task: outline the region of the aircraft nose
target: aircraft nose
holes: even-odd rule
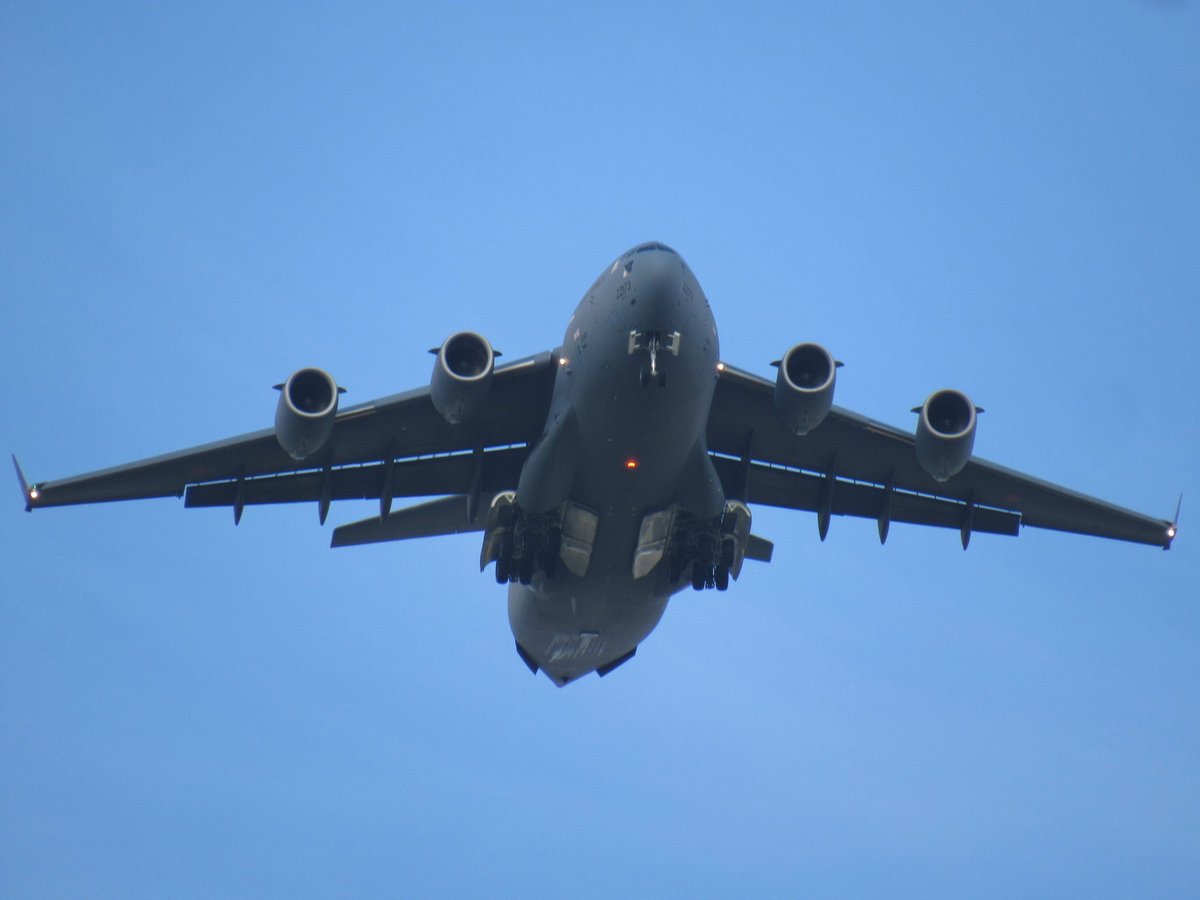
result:
[[[683,280],[683,272],[681,258],[670,250],[652,250],[637,253],[632,262],[631,276],[634,288],[631,306],[643,308],[635,311],[636,316],[664,314],[673,306],[679,297]]]

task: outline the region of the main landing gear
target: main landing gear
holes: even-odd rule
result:
[[[714,565],[706,565],[699,561],[693,562],[691,573],[691,583],[694,590],[699,591],[714,588],[720,591],[728,590],[733,551],[731,547],[727,554],[723,554],[722,560]],[[729,556],[729,562],[724,557],[725,555]]]
[[[646,387],[650,385],[652,381],[656,381],[659,387],[665,387],[666,383],[666,375],[665,371],[659,370],[655,373],[653,366],[643,365],[640,370],[639,375],[639,382],[642,387]]]
[[[727,510],[725,515],[710,522],[704,522],[688,517],[678,523],[669,558],[669,576],[672,583],[678,583],[684,575],[689,575],[692,588],[697,591],[714,588],[720,591],[728,590],[731,575],[736,569],[739,532],[743,530],[748,534],[748,510],[744,527],[737,518],[746,507],[739,504],[740,509]]]
[[[480,571],[494,561],[496,582],[529,584],[540,574],[543,579],[554,579],[562,566],[577,577],[583,577],[587,570],[593,548],[599,516],[596,512],[568,500],[562,505],[543,512],[531,513],[517,505],[515,492],[507,491],[495,496],[489,509],[480,556]]]
[[[715,563],[706,563],[700,560],[694,561],[691,566],[691,584],[694,590],[698,591],[714,588],[720,591],[728,590],[733,554],[732,543],[727,543],[724,549],[720,560]]]
[[[495,577],[498,584],[511,583],[530,584],[536,572],[541,572],[544,578],[553,579],[557,572],[562,534],[559,526],[546,517],[525,517],[520,509],[514,505],[508,508],[511,512],[508,523],[504,523],[497,555],[495,561]]]

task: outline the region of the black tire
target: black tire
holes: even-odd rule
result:
[[[729,586],[729,580],[730,574],[728,566],[721,564],[716,567],[714,574],[714,579],[717,590],[722,591],[726,591]]]
[[[691,582],[694,590],[699,591],[704,590],[706,578],[705,567],[699,562],[694,562],[692,569]]]
[[[518,579],[522,585],[526,585],[530,584],[533,575],[534,563],[532,557],[526,556],[519,561],[518,566]]]
[[[498,584],[503,584],[509,582],[510,572],[510,567],[509,562],[506,557],[500,556],[495,563],[495,579]]]

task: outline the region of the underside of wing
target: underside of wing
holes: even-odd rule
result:
[[[774,408],[774,383],[729,366],[722,366],[710,414],[707,442],[728,495],[763,504],[816,512],[822,538],[831,515],[849,515],[877,519],[881,540],[886,538],[891,521],[955,528],[962,533],[964,547],[973,531],[1017,535],[1021,525],[1060,530],[1170,548],[1175,529],[1172,522],[1128,510],[971,456],[960,472],[945,480],[935,480],[918,462],[914,435],[834,406],[817,427],[800,436],[782,426]]]
[[[527,450],[523,445],[479,452],[456,452],[410,459],[404,459],[264,476],[241,480],[228,480],[187,486],[185,496],[185,507],[205,507],[286,503],[381,498],[390,493],[393,498],[426,496],[456,493],[467,494],[472,491],[493,493],[515,487]]]
[[[244,505],[310,501],[320,503],[323,517],[331,499],[379,498],[389,506],[392,497],[461,494],[475,496],[514,487],[529,445],[537,441],[545,424],[556,367],[552,353],[544,353],[495,369],[483,413],[460,423],[451,423],[434,407],[429,386],[338,411],[321,451],[299,462],[281,447],[274,428],[71,478],[27,484],[18,467],[27,508],[186,495],[186,506],[230,506],[238,517]]]

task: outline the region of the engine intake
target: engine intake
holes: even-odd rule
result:
[[[838,364],[824,347],[815,343],[802,343],[791,347],[779,363],[774,397],[776,412],[782,424],[797,435],[805,435],[820,424],[828,413],[832,405]]]
[[[283,385],[276,386],[281,390],[275,418],[276,437],[281,447],[296,460],[303,460],[313,455],[323,448],[331,434],[341,391],[332,377],[320,368],[303,368],[292,374]]]
[[[438,412],[452,425],[469,420],[479,413],[486,401],[494,368],[495,354],[489,342],[477,333],[463,331],[450,336],[437,351],[431,382],[431,399]]]
[[[920,414],[916,431],[915,447],[919,463],[926,472],[937,481],[944,482],[962,470],[972,453],[979,410],[966,395],[959,391],[947,389],[934,392],[922,406],[913,411]]]

